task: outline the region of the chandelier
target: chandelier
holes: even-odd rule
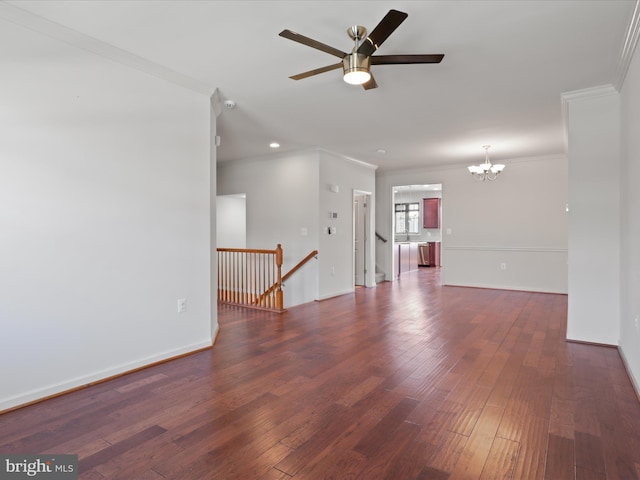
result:
[[[490,147],[490,145],[484,145],[483,147],[485,150],[485,160],[483,164],[469,166],[468,169],[471,174],[475,178],[479,181],[484,181],[488,180],[492,181],[496,179],[500,173],[505,167],[505,164],[491,164],[489,157],[488,150]]]

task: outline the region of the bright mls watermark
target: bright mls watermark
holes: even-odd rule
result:
[[[25,479],[48,480],[78,480],[78,455],[45,455],[0,455],[0,480],[20,480]]]

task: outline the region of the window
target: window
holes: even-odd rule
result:
[[[395,227],[396,225],[395,234],[420,234],[419,226],[420,214],[419,207],[419,203],[415,203],[401,203],[395,204]]]

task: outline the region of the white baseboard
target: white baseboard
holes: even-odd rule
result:
[[[318,300],[324,300],[335,297],[352,293],[356,290],[353,288],[339,292],[336,292],[324,295],[319,297]]]
[[[621,346],[618,346],[617,348],[620,355],[627,374],[631,382],[636,394],[636,396],[640,401],[640,386],[637,379],[633,375],[627,359]]]
[[[56,384],[33,390],[9,397],[0,399],[0,412],[39,401],[54,396],[68,392],[114,377],[121,375],[177,357],[209,347],[213,344],[211,340],[206,340],[197,343],[160,353],[122,364],[111,367],[86,375],[80,377],[76,377]]]
[[[567,292],[562,290],[537,288],[528,286],[506,285],[491,284],[477,283],[447,283],[442,286],[452,286],[463,287],[480,288],[502,290],[522,291],[540,293],[563,294],[567,295]]]

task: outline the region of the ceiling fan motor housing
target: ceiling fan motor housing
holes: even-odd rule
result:
[[[347,29],[347,33],[351,39],[357,42],[365,38],[367,34],[367,30],[365,27],[358,25],[354,25]]]
[[[344,74],[355,72],[369,73],[370,67],[370,56],[365,55],[356,53],[352,53],[343,57],[343,66]]]

